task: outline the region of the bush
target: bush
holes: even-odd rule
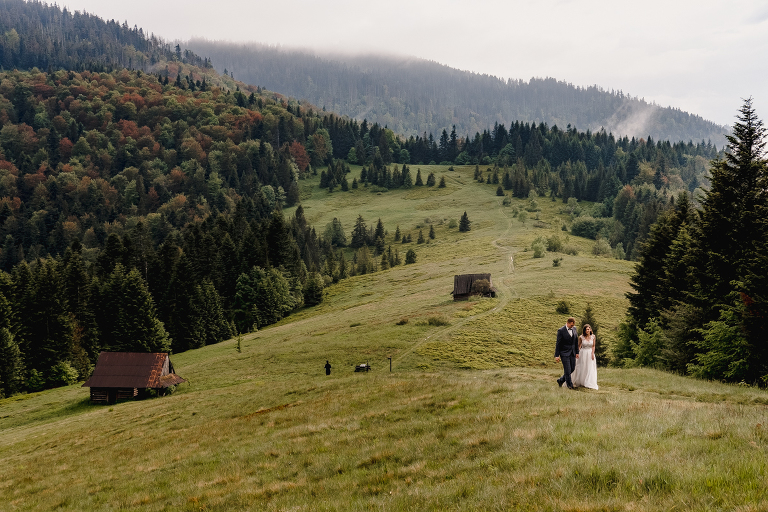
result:
[[[568,245],[563,247],[562,252],[563,254],[575,256],[578,255],[578,250],[576,246],[570,244]]]
[[[29,376],[26,380],[26,385],[29,390],[33,392],[41,391],[45,386],[45,378],[43,372],[38,371],[35,369],[30,369]]]
[[[546,251],[546,248],[543,242],[537,242],[532,245],[531,249],[532,249],[534,254],[534,258],[543,258]]]
[[[563,300],[562,300],[557,303],[556,310],[556,312],[560,314],[569,314],[570,312],[570,305],[567,301]]]
[[[576,236],[580,236],[586,238],[596,239],[601,230],[606,229],[612,229],[613,219],[598,219],[588,216],[575,218],[571,226],[571,233]]]
[[[546,249],[550,252],[561,252],[563,248],[563,244],[559,237],[555,235],[547,238],[547,245]]]
[[[431,326],[445,326],[450,325],[450,323],[446,318],[442,317],[432,316],[427,319],[427,324]]]
[[[595,243],[592,249],[592,254],[599,256],[610,256],[613,254],[613,250],[607,240],[600,238]]]
[[[78,373],[68,361],[60,361],[52,367],[49,373],[47,381],[47,386],[56,387],[68,385],[76,383],[78,380]]]
[[[416,262],[416,254],[414,250],[413,249],[409,249],[406,254],[405,260],[405,264],[412,264]]]
[[[562,257],[558,257],[553,259],[553,267],[558,267],[560,266],[563,259]]]
[[[448,224],[448,228],[451,229],[453,229],[457,227],[458,226],[458,222],[454,219],[450,219]]]
[[[409,320],[407,318],[403,318],[396,322],[396,325],[403,325],[407,324]]]

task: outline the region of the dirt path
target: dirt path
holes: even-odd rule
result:
[[[498,207],[501,214],[507,221],[507,227],[502,236],[492,241],[492,245],[498,249],[508,263],[506,271],[498,278],[493,280],[499,302],[493,309],[474,315],[459,319],[454,323],[439,330],[422,339],[396,357],[392,359],[393,367],[425,342],[432,339],[447,339],[451,333],[473,320],[501,311],[508,304],[512,297],[517,295],[511,284],[515,272],[514,262],[515,252],[514,248],[499,244],[499,240],[507,238],[512,229],[512,219],[509,215],[508,209],[503,206],[500,198]]]

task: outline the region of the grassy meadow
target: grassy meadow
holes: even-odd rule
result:
[[[559,389],[554,382],[562,368],[553,362],[554,332],[566,319],[554,309],[565,298],[577,318],[590,303],[608,345],[625,313],[631,263],[591,255],[592,241],[571,237],[566,241],[580,250],[577,256],[550,254],[534,259],[530,246],[537,237],[559,235],[564,242],[562,203],[538,198],[541,211],[522,222],[511,213],[529,204],[521,199],[504,208],[494,186],[473,182],[473,167],[420,166],[423,180],[431,170],[446,177],[447,187],[384,191],[363,188],[330,194],[317,188],[317,178],[301,182],[306,219],[319,231],[336,216],[349,234],[359,213],[372,226],[380,217],[402,260],[409,247],[417,252],[417,263],[348,279],[328,288],[323,304],[296,312],[278,324],[244,336],[238,353],[236,339],[172,356],[177,373],[189,380],[168,397],[104,406],[90,405],[87,390],[77,385],[0,400],[0,510],[531,510],[768,510],[768,394],[762,390],[694,380],[652,370],[598,369],[599,391]],[[496,298],[454,303],[451,294],[454,274],[489,272],[499,293]],[[448,226],[466,211],[473,225],[467,234]],[[415,240],[410,245],[393,242],[396,226]],[[437,239],[416,245],[419,228],[426,237],[433,224]],[[354,364],[370,362],[372,372],[353,373]],[[330,377],[323,373],[326,359],[334,366]],[[563,256],[561,266],[553,267],[552,258]]]

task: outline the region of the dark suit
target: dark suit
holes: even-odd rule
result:
[[[571,379],[571,373],[575,370],[576,355],[579,354],[578,339],[575,324],[572,329],[573,335],[569,334],[568,330],[565,325],[557,331],[557,337],[555,353],[555,358],[560,357],[564,370],[564,375],[557,380],[559,385],[565,382],[568,388],[574,388]]]

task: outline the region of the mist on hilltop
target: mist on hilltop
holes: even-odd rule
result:
[[[239,80],[285,94],[340,114],[386,126],[403,135],[438,134],[455,126],[458,133],[471,136],[500,124],[508,124],[517,120],[593,131],[603,129],[616,135],[678,141],[710,141],[720,147],[724,146],[728,128],[677,109],[655,105],[621,91],[605,90],[597,85],[582,87],[553,78],[510,79],[460,70],[432,61],[405,55],[348,51],[297,48],[256,43],[236,43],[195,38],[184,44],[193,51],[211,58],[217,70],[230,72]]]

